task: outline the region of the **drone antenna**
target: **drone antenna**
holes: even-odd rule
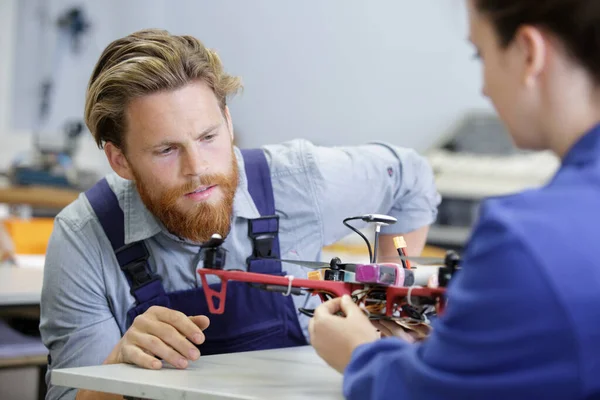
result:
[[[375,233],[373,258],[372,263],[376,263],[377,259],[378,250],[379,244],[379,237],[381,225],[381,223],[376,223],[375,229]]]
[[[376,263],[377,259],[379,244],[379,238],[381,226],[384,226],[396,223],[397,219],[393,217],[387,215],[375,214],[368,214],[361,217],[362,220],[366,222],[371,222],[375,223],[375,230],[374,249],[371,261],[371,263]]]
[[[357,217],[349,217],[343,220],[343,224],[356,233],[365,241],[368,249],[370,262],[372,262],[373,258],[371,247],[371,246],[367,238],[359,230],[352,226],[348,224],[348,221],[362,219],[362,215]]]
[[[344,225],[345,225],[360,236],[365,242],[367,246],[369,254],[369,260],[371,264],[376,262],[378,248],[379,236],[381,226],[393,224],[397,222],[396,218],[387,215],[377,214],[367,214],[361,216],[349,217],[343,220]],[[347,222],[352,220],[361,220],[367,222],[376,224],[375,233],[375,249],[374,254],[371,248],[371,245],[368,239],[359,230],[352,226],[347,223]]]

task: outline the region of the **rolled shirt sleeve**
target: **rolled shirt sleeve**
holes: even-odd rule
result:
[[[347,217],[373,213],[387,214],[397,218],[397,223],[382,228],[382,233],[395,234],[407,233],[434,222],[437,216],[437,208],[442,198],[436,190],[433,171],[426,159],[414,150],[381,143],[374,143],[358,146],[336,147],[321,147],[305,142],[308,163],[312,166],[318,208],[324,222],[324,243],[329,244],[348,234],[347,228],[341,222]],[[365,225],[357,222],[353,226],[362,227]]]

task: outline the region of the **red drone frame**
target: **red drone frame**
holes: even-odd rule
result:
[[[320,296],[322,301],[327,301],[327,295],[334,297],[340,297],[344,295],[351,295],[357,291],[378,288],[385,292],[385,304],[394,306],[385,308],[385,317],[392,319],[397,307],[405,303],[410,304],[417,303],[421,300],[434,303],[438,314],[444,312],[445,302],[444,295],[446,289],[442,287],[434,288],[412,286],[408,287],[371,285],[362,283],[354,283],[335,281],[300,279],[289,276],[279,276],[267,274],[238,271],[233,271],[204,268],[197,271],[200,275],[210,312],[214,314],[220,314],[224,313],[227,287],[228,281],[235,281],[268,285],[272,285],[271,290],[279,291],[287,295],[291,293],[293,288],[299,288]],[[206,275],[217,275],[221,281],[221,287],[220,292],[209,287]],[[214,304],[214,298],[218,299],[218,308]]]
[[[445,293],[448,283],[459,268],[460,258],[454,251],[448,251],[444,259],[417,257],[408,257],[398,248],[399,257],[403,262],[404,268],[398,264],[376,264],[369,243],[365,237],[371,258],[371,264],[342,264],[339,258],[332,259],[330,263],[292,260],[281,260],[266,256],[265,260],[294,263],[311,268],[325,269],[325,279],[308,279],[235,270],[224,270],[225,258],[225,250],[221,248],[223,240],[218,234],[202,246],[205,254],[203,268],[198,268],[210,312],[214,314],[222,314],[225,310],[228,281],[244,282],[266,290],[282,293],[286,296],[293,294],[299,294],[303,291],[319,296],[323,302],[329,298],[350,295],[358,305],[362,307],[371,319],[421,319],[421,315],[415,316],[415,308],[434,308],[436,316],[443,313],[446,305]],[[424,265],[428,264],[439,265],[435,285],[414,286],[413,268],[408,266],[407,259]],[[361,217],[354,217],[344,220],[345,224],[355,231],[345,221],[359,218],[369,222],[375,222],[381,225],[395,222],[393,217],[371,214]],[[207,275],[216,275],[221,281],[220,290],[211,289],[207,280]],[[376,229],[375,250],[377,246],[379,229]],[[343,278],[345,273],[351,274],[352,279],[348,280]],[[218,306],[213,302],[218,299]]]

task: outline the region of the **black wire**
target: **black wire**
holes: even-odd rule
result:
[[[401,258],[401,262],[404,269],[408,269],[408,265],[406,261],[407,260],[402,259]],[[406,256],[404,249],[400,248],[399,247],[398,251],[400,254],[400,256]]]
[[[314,315],[314,313],[315,309],[308,309],[304,307],[300,308],[298,308],[298,311],[303,314],[307,316],[312,318]],[[325,297],[325,301],[327,301],[333,299],[334,297],[330,294],[326,292],[315,292],[321,294]]]
[[[313,309],[299,308],[299,312],[307,316],[312,318],[314,316],[314,312],[315,310]]]
[[[362,219],[362,217],[350,217],[343,220],[344,225],[359,235],[366,242],[369,254],[369,259],[372,264],[373,262],[373,255],[372,251],[371,246],[367,238],[358,230],[354,227],[348,224],[347,221],[353,220]]]

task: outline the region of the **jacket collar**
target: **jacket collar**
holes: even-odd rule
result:
[[[599,160],[600,158],[600,124],[597,124],[592,128],[577,141],[564,156],[562,162],[563,165],[580,165]]]

